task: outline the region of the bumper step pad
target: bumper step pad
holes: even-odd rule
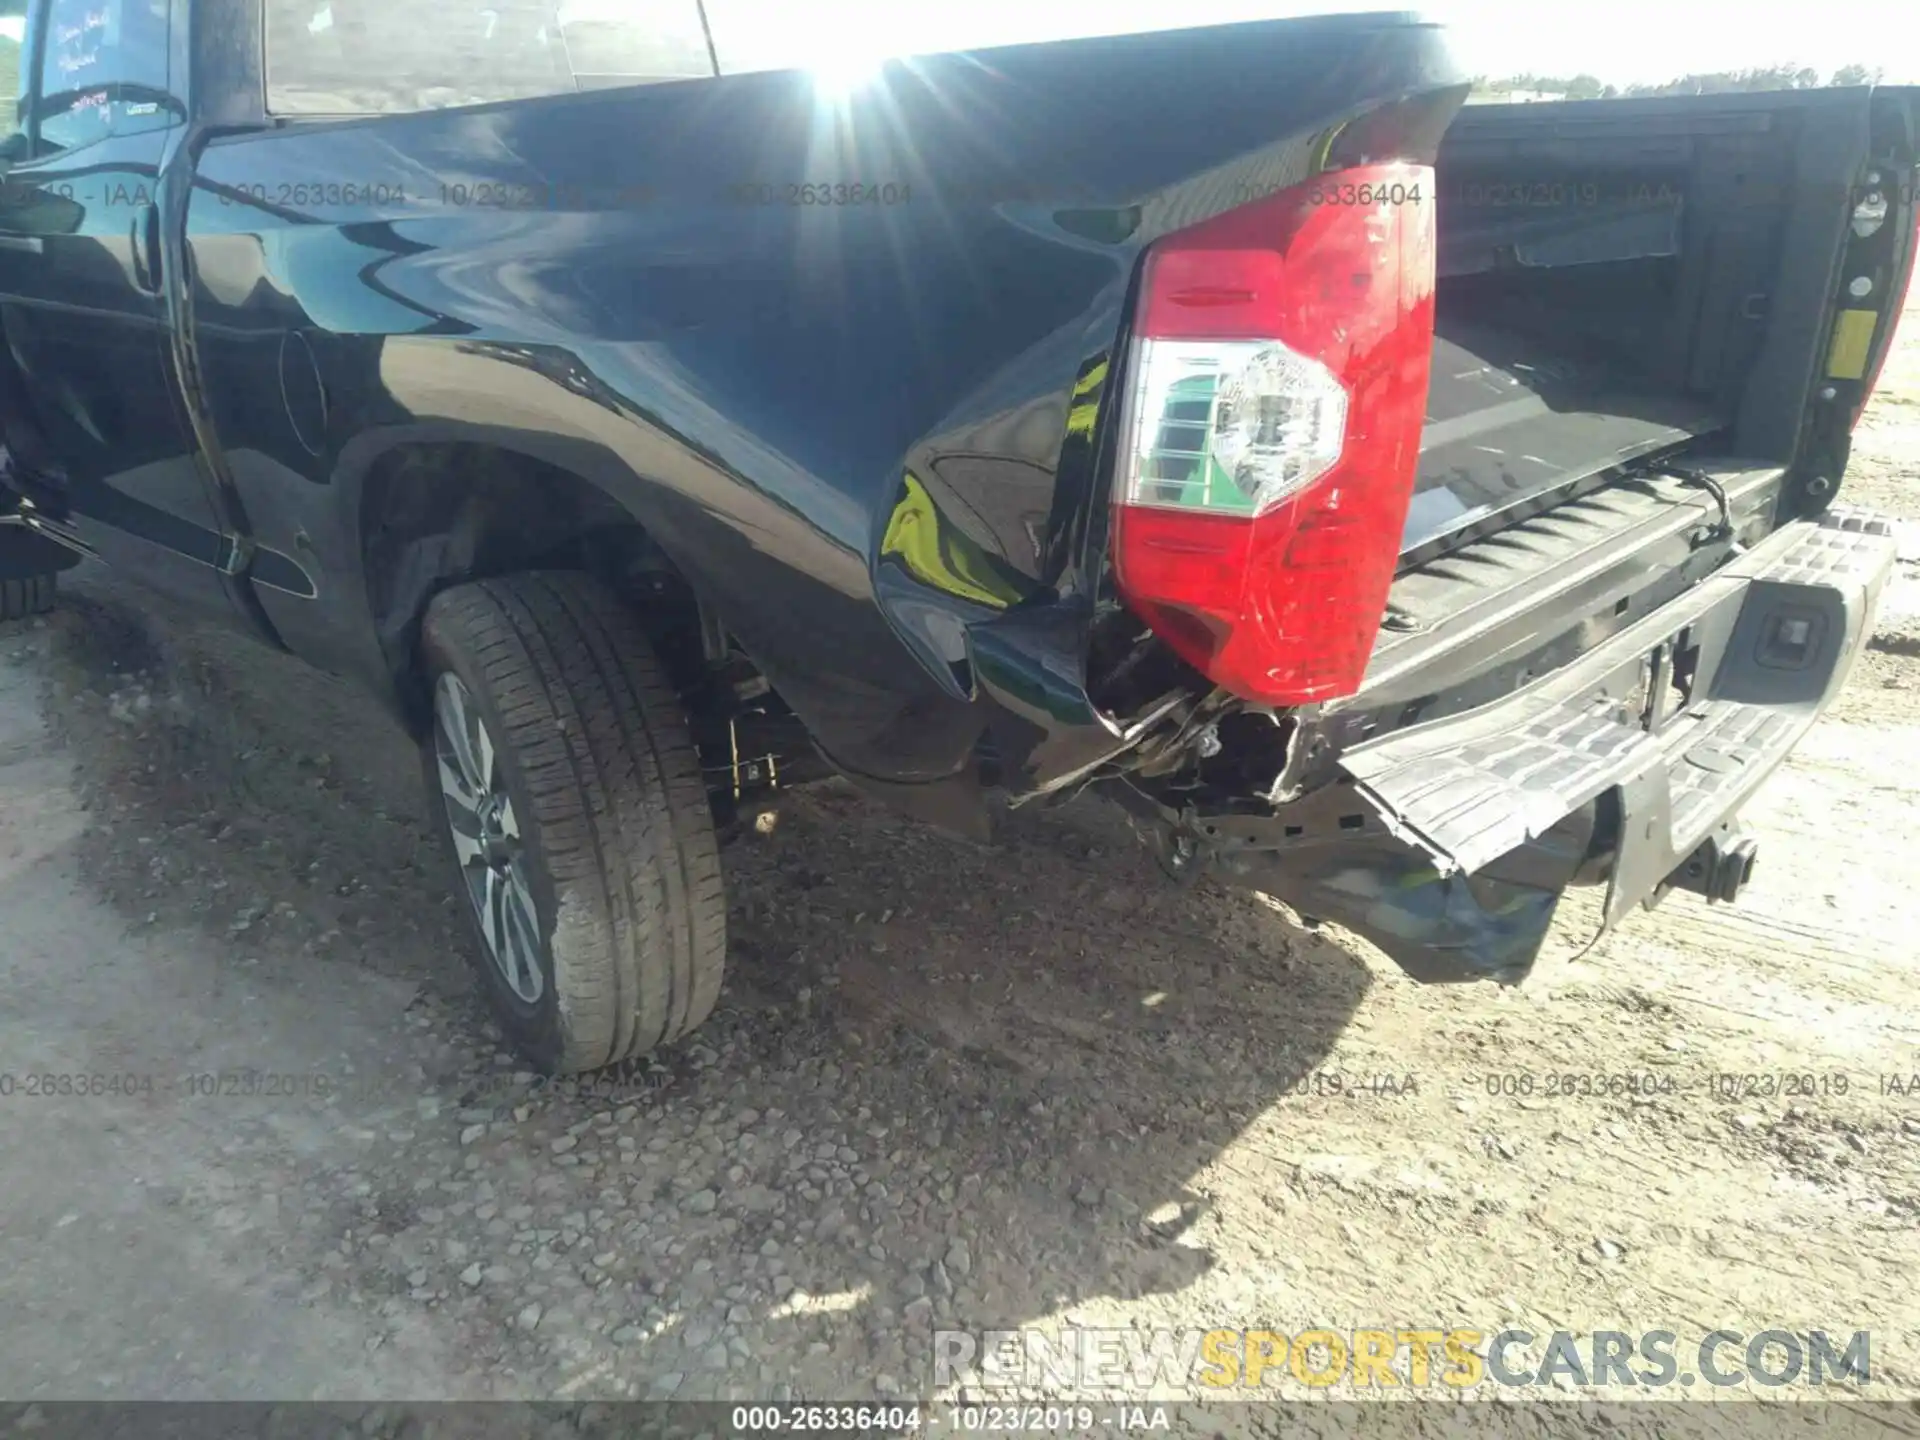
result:
[[[1817,521],[1791,523],[1690,591],[1566,666],[1506,698],[1463,715],[1410,728],[1348,751],[1341,764],[1399,837],[1430,855],[1441,874],[1474,874],[1611,789],[1620,794],[1622,822],[1607,905],[1607,924],[1650,895],[1754,792],[1838,692],[1871,631],[1871,617],[1896,555],[1891,520],[1838,507]]]

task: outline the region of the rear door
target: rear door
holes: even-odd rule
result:
[[[176,0],[27,0],[16,116],[0,188],[0,329],[5,335],[0,420],[17,463],[69,511],[75,529],[115,568],[193,608],[228,616],[233,612],[221,572],[229,550],[177,396],[161,285],[156,183],[163,157],[186,119],[172,29]]]

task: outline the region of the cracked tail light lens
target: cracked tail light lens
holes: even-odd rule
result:
[[[1433,336],[1434,241],[1432,169],[1398,164],[1345,169],[1156,241],[1144,259],[1123,442],[1115,478],[1114,561],[1121,596],[1158,635],[1217,684],[1248,699],[1291,706],[1357,690],[1374,643],[1396,564],[1416,468]]]

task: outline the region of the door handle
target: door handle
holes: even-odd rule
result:
[[[135,284],[144,292],[157,295],[161,288],[161,265],[158,210],[156,205],[148,204],[139,208],[131,224],[131,246]]]

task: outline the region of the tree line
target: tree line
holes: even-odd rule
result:
[[[1841,66],[1824,79],[1816,69],[1783,63],[1770,67],[1690,74],[1663,82],[1617,86],[1604,83],[1590,73],[1564,77],[1526,73],[1503,78],[1476,77],[1473,87],[1476,93],[1517,91],[1561,95],[1571,100],[1748,92],[1878,84],[1885,73],[1882,68],[1856,64]]]

